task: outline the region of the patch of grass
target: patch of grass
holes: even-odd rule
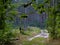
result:
[[[28,27],[26,31],[24,31],[24,33],[30,36],[33,36],[38,34],[42,31],[39,30],[41,29],[37,27]]]
[[[44,38],[36,38],[31,41],[25,41],[21,44],[24,45],[46,45],[45,40]]]

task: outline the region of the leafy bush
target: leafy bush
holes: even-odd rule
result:
[[[14,39],[16,35],[12,33],[12,30],[0,30],[0,45],[11,45],[12,44],[11,40],[12,40],[13,37]]]

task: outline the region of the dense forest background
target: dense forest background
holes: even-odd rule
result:
[[[23,36],[21,35],[25,35],[27,38],[26,34],[27,36],[26,32],[28,31],[29,34],[31,30],[33,30],[35,30],[31,32],[33,33],[30,34],[34,33],[32,32],[36,31],[37,32],[36,30],[39,30],[38,32],[39,34],[41,31],[40,30],[46,30],[48,31],[49,35],[49,39],[56,40],[54,39],[58,39],[59,41],[60,37],[60,17],[59,19],[60,15],[60,0],[0,0],[0,44],[3,45],[7,45],[11,44],[11,41],[14,40],[19,40],[18,38],[19,36],[19,38]],[[34,36],[35,34],[36,33],[33,34]],[[18,39],[15,39],[16,38]]]

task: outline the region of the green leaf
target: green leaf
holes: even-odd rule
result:
[[[37,4],[34,3],[33,5],[32,3],[32,5],[35,10],[39,9],[37,7]]]
[[[7,14],[14,15],[18,15],[18,11],[14,10],[11,11]]]
[[[21,14],[20,18],[27,18],[28,16],[27,15],[23,13],[24,14]]]

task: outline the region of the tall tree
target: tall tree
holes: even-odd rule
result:
[[[50,35],[53,39],[57,39],[58,37],[60,37],[60,35],[58,34],[59,32],[58,32],[59,29],[58,29],[57,23],[59,22],[56,19],[58,18],[59,19],[59,18],[58,18],[59,16],[58,16],[59,14],[58,13],[60,13],[59,8],[56,8],[59,7],[60,4],[57,3],[59,0],[50,0],[50,2],[48,2],[48,0],[46,0],[46,2],[45,2],[46,4],[49,3],[47,14],[48,13],[48,28]],[[60,3],[60,2],[59,3]],[[58,16],[58,17],[57,16]],[[59,36],[58,35],[59,35]]]
[[[5,22],[7,17],[6,16],[8,9],[9,5],[10,7],[11,0],[0,0],[0,30],[5,30],[6,24]]]

